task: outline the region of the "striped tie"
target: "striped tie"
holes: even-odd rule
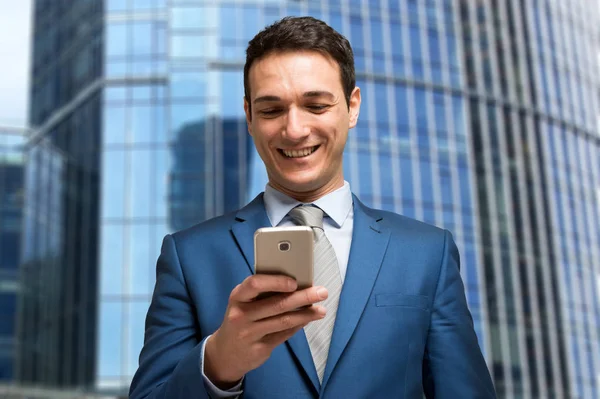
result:
[[[315,239],[314,252],[314,286],[325,286],[328,290],[328,297],[322,304],[328,311],[323,319],[311,322],[304,328],[315,365],[320,382],[322,382],[331,340],[342,284],[337,258],[333,248],[323,231],[323,212],[319,207],[305,205],[294,208],[288,214],[296,224],[313,227]]]

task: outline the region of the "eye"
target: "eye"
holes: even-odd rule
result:
[[[329,105],[321,104],[310,104],[306,106],[308,109],[315,113],[321,113],[328,109],[329,107]]]
[[[268,109],[263,109],[259,111],[259,114],[266,117],[272,117],[276,116],[281,113],[282,110],[279,108],[266,108]]]

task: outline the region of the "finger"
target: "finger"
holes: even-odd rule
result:
[[[289,339],[296,334],[296,333],[306,326],[304,325],[300,325],[290,329],[286,330],[275,333],[270,334],[264,337],[262,341],[273,348],[283,343]]]
[[[245,279],[242,283],[235,287],[231,294],[230,299],[241,302],[249,302],[255,299],[259,294],[267,292],[294,292],[297,288],[297,284],[295,280],[289,277],[281,275],[269,275],[261,274],[259,275],[253,275]]]
[[[326,288],[317,286],[296,291],[292,293],[287,293],[275,295],[258,301],[247,308],[248,313],[247,315],[250,320],[256,321],[282,314],[325,300],[328,296],[328,292]]]
[[[268,335],[295,328],[299,326],[305,325],[313,321],[322,319],[326,313],[326,309],[322,306],[315,305],[304,309],[293,311],[256,322],[252,328],[253,334],[257,340]]]

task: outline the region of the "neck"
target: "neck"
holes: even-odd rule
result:
[[[339,177],[341,178],[330,182],[316,189],[311,190],[307,191],[297,191],[283,186],[272,181],[269,181],[269,185],[275,189],[302,203],[308,203],[313,202],[334,191],[344,186],[344,181],[343,177]]]

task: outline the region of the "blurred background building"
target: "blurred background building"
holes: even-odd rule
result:
[[[462,271],[475,328],[501,398],[600,398],[600,74],[600,13],[594,0],[427,0],[264,0],[258,1],[144,0],[35,1],[34,5],[30,125],[27,143],[15,377],[18,385],[124,394],[135,371],[163,235],[240,207],[265,188],[266,174],[246,132],[243,110],[243,67],[247,42],[263,27],[287,15],[311,15],[324,20],[351,40],[355,52],[358,86],[362,88],[363,102],[359,124],[350,134],[345,156],[345,177],[362,201],[452,230],[462,255]]]
[[[25,133],[24,129],[0,126],[0,313],[2,322],[0,324],[0,383],[11,381],[14,377],[14,367],[16,347],[16,308],[19,282],[18,275],[18,268],[20,261],[20,250],[23,206]]]

